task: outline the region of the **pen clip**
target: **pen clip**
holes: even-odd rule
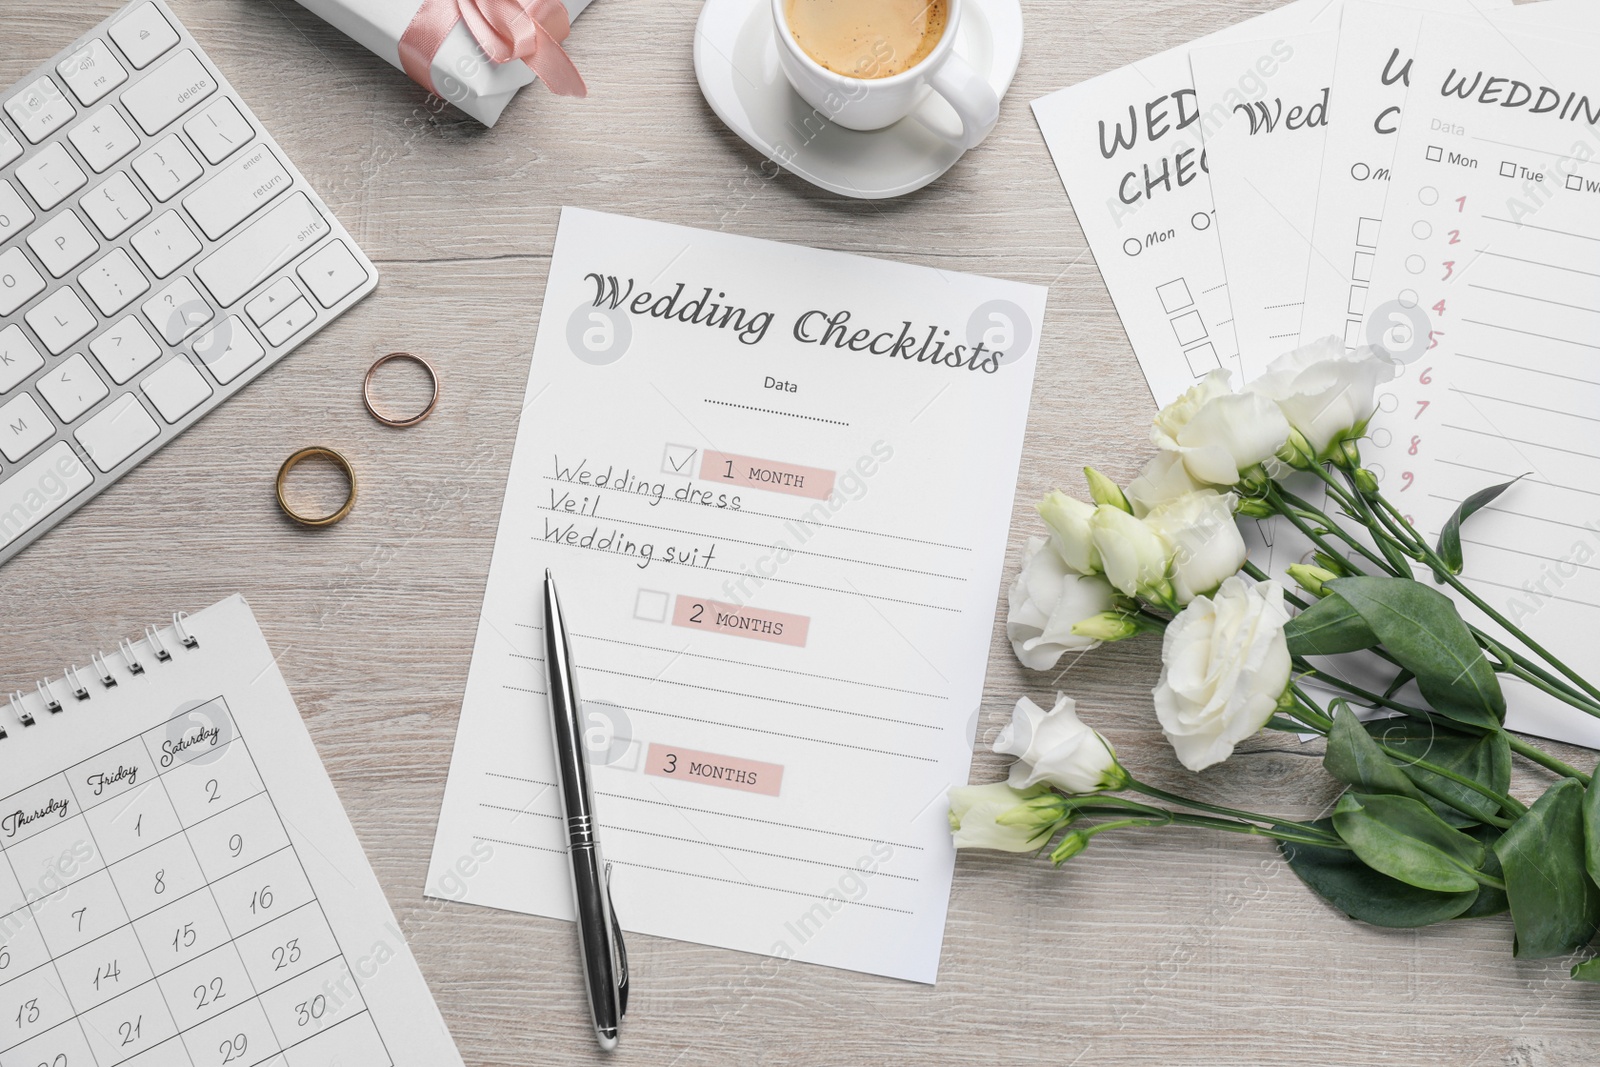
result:
[[[607,899],[607,908],[611,922],[612,943],[614,948],[614,962],[619,974],[616,988],[619,1006],[619,1015],[626,1015],[629,991],[629,972],[627,954],[621,926],[616,914],[610,888],[612,864],[608,862],[605,867],[605,884]]]

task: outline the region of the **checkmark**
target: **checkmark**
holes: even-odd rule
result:
[[[698,451],[696,447],[690,446],[667,444],[665,451],[662,471],[671,474],[688,475],[692,473],[694,459]]]

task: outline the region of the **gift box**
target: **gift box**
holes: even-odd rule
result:
[[[561,95],[584,95],[583,82],[561,45],[573,19],[589,5],[590,0],[298,0],[299,3],[411,77],[419,84],[491,128],[517,91],[539,77]]]

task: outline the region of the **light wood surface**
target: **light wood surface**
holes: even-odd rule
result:
[[[697,5],[686,0],[599,0],[577,23],[569,48],[591,87],[588,101],[561,100],[533,85],[489,132],[452,110],[431,111],[420,89],[288,0],[174,0],[172,5],[384,273],[378,293],[0,571],[0,685],[26,685],[72,651],[109,644],[176,609],[196,610],[239,590],[251,603],[468,1064],[598,1063],[585,1015],[571,928],[557,922],[423,899],[422,890],[560,205],[568,204],[1049,285],[1050,302],[1011,533],[1012,559],[1037,524],[1030,502],[1090,462],[1125,481],[1144,460],[1151,399],[1027,105],[1035,97],[1247,17],[1270,5],[1240,1],[1147,5],[1118,0],[1026,0],[1027,51],[993,137],[932,187],[893,202],[855,203],[778,174],[717,121],[699,94],[690,61]],[[1595,1062],[1600,1044],[1600,990],[1568,981],[1562,961],[1515,961],[1503,918],[1397,933],[1352,924],[1313,897],[1262,842],[1173,829],[1103,839],[1067,869],[996,855],[963,855],[958,865],[938,986],[931,988],[639,936],[629,938],[638,982],[617,1064],[1052,1063],[1081,1065],[1430,1064],[1537,1067]],[[998,780],[1003,762],[987,751],[1016,697],[1062,686],[1149,780],[1212,797],[1236,795],[1291,814],[1320,812],[1333,793],[1311,747],[1267,738],[1199,781],[1182,771],[1162,740],[1149,701],[1159,650],[1145,641],[1098,650],[1057,675],[1024,672],[1005,644],[998,608],[973,780]],[[280,458],[311,442],[343,449],[360,467],[362,499],[346,523],[321,533],[296,529],[276,511],[271,482]],[[0,85],[7,85],[119,6],[115,0],[0,0]],[[428,354],[442,370],[445,396],[435,417],[411,431],[384,430],[360,406],[361,373],[376,356],[398,348]]]

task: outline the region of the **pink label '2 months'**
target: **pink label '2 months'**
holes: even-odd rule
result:
[[[810,621],[806,616],[677,595],[675,599],[672,621],[674,625],[799,647],[805,647]]]

